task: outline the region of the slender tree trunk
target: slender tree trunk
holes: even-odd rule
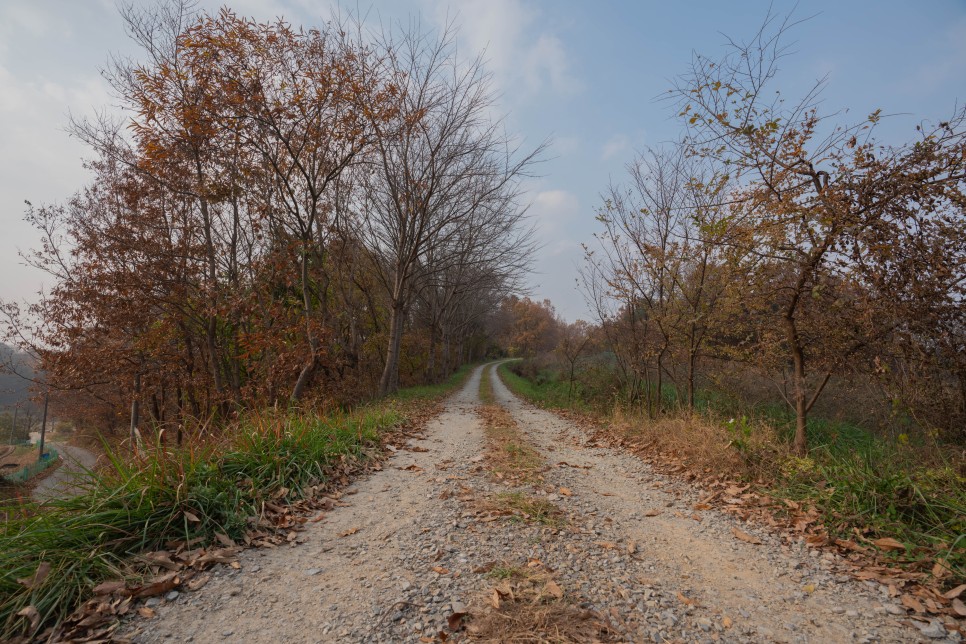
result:
[[[395,393],[398,389],[398,378],[400,350],[404,318],[404,308],[402,302],[397,299],[394,303],[392,308],[389,328],[390,334],[386,363],[380,382],[380,395]]]
[[[662,390],[663,384],[663,359],[664,351],[662,350],[657,357],[656,391],[655,394],[655,405],[656,417],[660,416],[663,410],[663,394]]]
[[[140,407],[141,379],[141,375],[139,371],[135,376],[134,383],[134,390],[132,398],[130,420],[130,427],[129,431],[132,448],[136,453],[138,450],[138,431]]]
[[[692,351],[689,356],[688,367],[688,375],[687,406],[689,411],[693,411],[695,407],[695,383],[696,361],[697,356],[695,352]]]
[[[793,449],[796,454],[803,456],[807,453],[807,417],[808,409],[806,385],[805,357],[797,330],[797,326],[793,317],[785,317],[786,336],[793,357],[793,396],[796,415],[796,429],[793,444]]]
[[[313,307],[311,290],[309,283],[309,260],[307,247],[303,247],[301,261],[301,284],[306,338],[308,346],[308,355],[291,394],[291,400],[296,403],[301,399],[315,374],[318,364],[319,343],[314,333],[312,326]]]

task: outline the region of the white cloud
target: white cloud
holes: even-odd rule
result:
[[[629,139],[624,135],[620,134],[612,137],[602,146],[601,153],[601,160],[606,161],[616,157],[626,151],[629,147]]]
[[[532,202],[529,213],[533,219],[538,231],[538,235],[543,241],[548,243],[555,242],[564,231],[565,226],[580,215],[580,201],[574,194],[564,190],[555,189],[538,192]]]
[[[515,99],[532,97],[548,91],[565,97],[580,90],[581,84],[573,75],[567,53],[560,38],[546,29],[540,12],[523,0],[465,0],[455,10],[444,0],[424,0],[440,25],[453,20],[459,28],[459,43],[469,46],[472,54],[484,53],[488,68],[493,74],[498,87],[505,97]]]

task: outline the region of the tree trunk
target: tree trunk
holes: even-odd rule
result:
[[[688,379],[687,402],[688,411],[693,411],[695,406],[695,387],[696,353],[693,351],[689,357],[688,368]]]
[[[805,360],[804,352],[800,342],[794,318],[785,317],[786,335],[793,358],[793,396],[796,415],[796,428],[793,445],[793,451],[802,457],[807,454],[807,420],[808,406],[807,402]]]
[[[308,248],[304,247],[302,251],[301,282],[303,302],[303,313],[305,324],[306,337],[309,349],[309,354],[305,364],[301,370],[291,395],[291,400],[296,403],[302,398],[314,375],[318,365],[318,357],[319,343],[312,329],[312,314],[313,310],[311,293],[309,284],[308,253]]]
[[[138,448],[138,432],[140,405],[141,381],[141,375],[140,372],[135,375],[134,385],[134,389],[131,406],[130,425],[130,439],[132,444],[132,448],[137,454]]]
[[[398,378],[400,350],[404,318],[404,308],[401,302],[397,300],[393,306],[389,325],[390,335],[386,362],[380,382],[380,395],[387,395],[398,391]]]

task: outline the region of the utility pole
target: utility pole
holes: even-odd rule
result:
[[[17,402],[14,407],[14,412],[10,438],[10,442],[12,445],[17,435],[16,431],[17,427],[18,414],[19,410],[20,402]]]
[[[39,446],[39,454],[38,461],[43,459],[44,454],[45,438],[49,398],[49,386],[45,393],[43,415]]]

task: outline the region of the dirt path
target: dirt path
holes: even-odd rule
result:
[[[56,497],[76,494],[78,479],[85,476],[87,471],[93,469],[97,461],[97,457],[86,449],[61,443],[48,443],[49,446],[57,450],[64,462],[54,472],[40,480],[34,488],[32,494],[34,498],[41,501]]]
[[[702,512],[701,522],[689,518],[697,496],[687,487],[654,474],[638,459],[607,449],[588,446],[580,428],[518,401],[497,381],[493,390],[548,465],[535,485],[516,487],[496,479],[485,467],[483,428],[477,412],[480,368],[426,430],[425,436],[391,458],[378,473],[355,483],[339,501],[343,504],[302,533],[300,545],[245,551],[238,568],[221,567],[202,590],[149,600],[156,617],[131,621],[124,629],[138,642],[438,642],[442,630],[450,641],[474,641],[473,629],[485,623],[492,604],[507,598],[494,589],[541,579],[558,603],[572,607],[578,641],[682,641],[789,642],[918,641],[920,632],[900,624],[882,607],[879,587],[861,585],[827,572],[828,562],[762,536],[762,546],[740,542],[731,534],[734,518],[712,511]],[[508,494],[530,495],[560,509],[560,518],[546,523],[493,513],[492,501]],[[469,611],[471,631],[448,632],[448,617]],[[539,636],[539,628],[513,623],[517,633]]]

